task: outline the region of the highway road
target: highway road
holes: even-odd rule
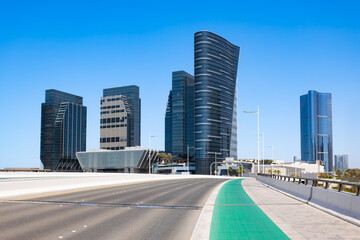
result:
[[[206,200],[217,185],[225,180],[219,179],[183,179],[176,180],[157,181],[97,188],[52,195],[34,197],[15,201],[1,201],[0,206],[0,239],[15,240],[34,239],[38,240],[45,239],[74,239],[78,240],[105,239],[189,239]]]

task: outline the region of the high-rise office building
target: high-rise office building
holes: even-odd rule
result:
[[[126,147],[135,146],[140,146],[140,140],[141,108],[141,100],[139,97],[139,87],[134,85],[121,87],[103,89],[103,96],[101,99],[101,108],[100,131],[100,149],[116,150],[123,149]]]
[[[214,161],[221,161],[228,157],[232,157],[237,158],[237,71],[240,48],[220,36],[208,31],[200,31],[195,33],[194,45],[194,50],[195,96],[195,151],[196,173],[201,174],[209,174],[210,166]]]
[[[316,163],[317,160],[321,161],[324,165],[326,173],[333,170],[333,155],[332,132],[332,99],[330,93],[321,93],[310,89],[307,94],[300,97],[300,108],[301,130],[301,161],[304,161],[308,163]]]
[[[57,171],[80,171],[81,169],[77,159],[75,153],[81,151],[86,151],[86,119],[87,111],[86,107],[82,105],[83,101],[82,97],[52,89],[45,92],[45,103],[42,103],[41,120],[41,141],[40,158],[45,169],[49,169]]]
[[[194,77],[185,71],[176,71],[172,73],[172,89],[169,94],[165,118],[165,151],[172,154],[175,160],[178,159],[182,159],[186,158],[188,149],[189,146],[189,158],[192,159],[194,150],[193,151],[194,143]]]
[[[119,150],[131,146],[131,122],[132,112],[130,106],[126,97],[122,95],[115,96],[101,97],[100,128],[100,148],[110,150]]]
[[[168,99],[165,116],[165,152],[167,153],[171,153],[172,151],[172,90],[170,90],[169,93]]]
[[[339,169],[344,173],[348,168],[348,155],[336,155],[334,156],[335,162],[335,169],[334,169],[335,171]]]

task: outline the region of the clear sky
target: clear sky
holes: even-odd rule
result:
[[[164,150],[164,116],[172,71],[183,70],[193,74],[193,36],[196,31],[209,30],[222,36],[241,48],[238,75],[238,158],[257,158],[257,119],[255,114],[242,114],[244,110],[255,110],[260,105],[260,127],[265,136],[265,158],[271,158],[271,144],[274,149],[274,158],[289,161],[295,156],[300,156],[300,126],[299,97],[311,90],[333,93],[333,132],[334,154],[349,154],[350,167],[360,168],[360,30],[360,1],[306,0],[296,1],[124,1],[19,1],[0,1],[0,168],[11,167],[40,167],[40,132],[41,104],[45,99],[45,90],[52,88],[82,96],[88,109],[87,149],[99,148],[100,99],[103,88],[115,87],[134,84],[139,86],[142,100],[142,146],[148,147],[148,134],[158,136],[152,139],[151,147]]]

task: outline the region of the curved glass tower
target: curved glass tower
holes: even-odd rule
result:
[[[323,162],[326,172],[329,172],[333,170],[333,155],[332,132],[332,99],[330,93],[321,93],[310,89],[307,94],[300,97],[300,106],[301,128],[301,161],[314,164],[317,160]]]
[[[237,71],[240,48],[220,36],[208,31],[200,31],[195,33],[194,45],[195,51],[194,57],[195,89],[195,150],[196,174],[210,174],[210,165],[215,161],[223,161],[227,156],[237,158]]]

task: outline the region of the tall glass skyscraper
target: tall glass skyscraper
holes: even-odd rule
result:
[[[196,174],[209,174],[210,166],[215,160],[221,161],[228,157],[232,157],[237,158],[237,72],[240,48],[220,36],[208,31],[200,31],[195,33],[194,46],[195,55],[194,53],[195,91],[195,150]]]
[[[167,153],[171,153],[172,151],[172,90],[170,90],[169,93],[167,105],[166,109],[165,120],[165,152]]]
[[[343,174],[348,168],[348,155],[336,155],[334,156],[335,164],[335,169],[333,170],[337,170],[340,169],[342,172]]]
[[[332,132],[332,99],[330,93],[321,93],[310,89],[307,94],[300,97],[300,107],[301,129],[301,160],[310,163],[316,163],[317,159],[324,163],[326,173],[333,170],[333,155]]]
[[[77,160],[75,153],[81,151],[86,151],[86,119],[87,111],[86,107],[82,105],[83,101],[82,97],[52,89],[50,90],[46,90],[45,97],[45,103],[42,103],[41,120],[41,141],[40,158],[45,169],[49,169],[57,171],[77,171],[81,170],[80,166]]]
[[[130,127],[128,136],[129,140],[128,146],[140,146],[141,132],[141,100],[139,97],[139,87],[135,85],[126,86],[113,88],[103,89],[103,98],[110,97],[115,97],[114,100],[118,96],[125,96],[128,104],[130,108],[129,115],[128,113],[130,119],[129,123]],[[103,115],[102,118],[106,118]],[[102,137],[107,137],[106,135]],[[112,135],[108,137],[113,137]]]
[[[165,150],[173,155],[175,160],[178,159],[182,159],[186,158],[187,152],[187,148],[189,145],[189,153],[190,159],[193,155],[194,139],[194,87],[195,89],[194,81],[194,77],[185,71],[176,71],[172,73],[172,90],[170,91],[165,118]]]

